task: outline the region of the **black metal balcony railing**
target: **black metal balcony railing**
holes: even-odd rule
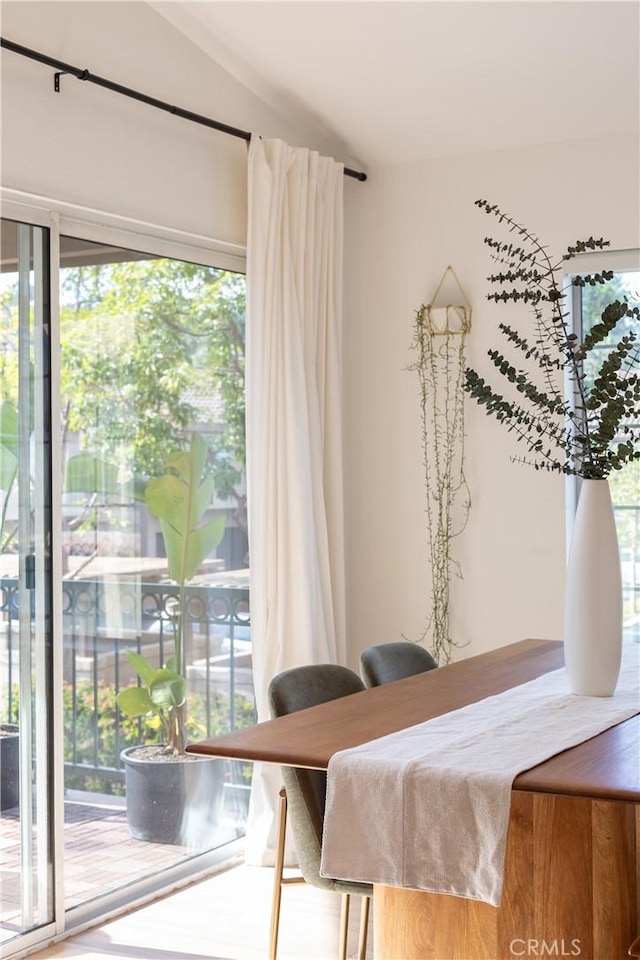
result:
[[[113,785],[123,780],[120,752],[126,746],[151,740],[155,734],[143,721],[134,721],[119,714],[115,701],[118,690],[137,680],[127,657],[127,650],[134,650],[159,667],[172,657],[178,588],[171,585],[100,580],[64,581],[62,586],[65,759],[67,774],[96,778]],[[251,661],[249,591],[243,588],[200,585],[186,588],[184,644],[187,679],[189,683],[188,717],[191,740],[209,736],[255,722]],[[0,637],[4,659],[3,680],[3,720],[17,717],[18,666],[18,584],[16,578],[0,579]]]

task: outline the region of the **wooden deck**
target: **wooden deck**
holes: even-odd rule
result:
[[[100,798],[97,802],[72,800],[65,802],[65,820],[64,833],[66,908],[70,909],[180,863],[193,853],[185,847],[152,843],[131,838],[128,832],[124,802],[115,798]],[[20,932],[21,920],[20,876],[20,826],[18,809],[3,811],[0,817],[0,860],[1,874],[0,917],[0,944]],[[236,836],[235,830],[229,826],[229,840]]]

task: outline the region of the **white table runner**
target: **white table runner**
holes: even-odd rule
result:
[[[321,873],[328,877],[397,886],[481,900],[496,906],[500,905],[512,783],[518,774],[640,712],[640,644],[624,645],[622,669],[616,693],[611,699],[571,696],[564,668],[456,711],[334,755],[329,762]]]

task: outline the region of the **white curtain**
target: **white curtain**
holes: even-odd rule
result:
[[[247,464],[253,669],[259,720],[268,719],[267,688],[272,676],[285,669],[313,662],[345,662],[345,615],[341,409],[341,351],[343,243],[343,166],[306,149],[290,147],[281,141],[252,138],[249,150],[247,272],[246,396],[247,406]],[[280,784],[278,767],[255,765],[246,857],[253,864],[273,863],[273,813]]]

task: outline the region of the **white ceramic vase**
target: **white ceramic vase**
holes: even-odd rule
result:
[[[619,676],[622,648],[622,585],[618,541],[608,481],[603,479],[583,480],[575,520],[567,569],[564,621],[564,651],[571,692],[577,695],[605,697],[613,695]]]

